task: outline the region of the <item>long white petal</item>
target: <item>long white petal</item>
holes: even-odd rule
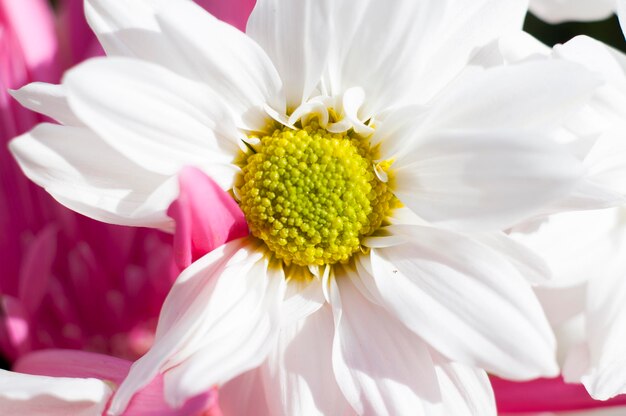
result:
[[[484,370],[476,369],[462,364],[451,362],[443,357],[439,356],[435,356],[436,369],[439,382],[447,415],[462,416],[497,416],[497,411],[496,404],[493,390],[487,374]]]
[[[52,118],[62,124],[73,126],[82,126],[84,125],[71,110],[67,101],[67,95],[64,86],[39,82],[34,82],[23,87],[18,90],[11,92],[11,95],[21,103],[24,107]]]
[[[122,2],[112,2],[105,0],[85,0],[84,8],[86,17],[89,24],[108,55],[114,55],[142,57],[151,57],[153,61],[157,59],[168,60],[167,56],[171,48],[164,42],[158,25],[154,16],[158,7],[168,3],[189,1],[187,0],[130,0]],[[161,50],[157,47],[161,44]]]
[[[318,85],[325,67],[328,48],[329,44],[333,41],[332,36],[331,8],[332,0],[296,0],[290,1],[268,0],[258,0],[248,22],[247,32],[266,52],[272,60],[279,72],[285,86],[285,91],[288,107],[293,110],[310,97],[313,91]]]
[[[432,415],[439,414],[441,398],[437,382],[434,365],[426,344],[392,315],[379,306],[369,301],[353,282],[361,278],[355,271],[347,271],[339,268],[331,282],[330,296],[335,320],[335,335],[333,343],[333,366],[337,381],[346,398],[359,415]]]
[[[363,87],[367,100],[361,114],[365,119],[390,107],[411,103],[426,103],[461,72],[478,49],[508,31],[521,28],[526,10],[525,0],[506,1],[490,0],[467,1],[459,0],[422,1],[404,0],[365,0],[358,3],[358,7],[352,2],[336,2],[331,16],[334,32],[329,53],[328,83],[332,94],[339,95],[352,87]]]
[[[429,135],[428,141],[416,148],[411,158],[413,163],[407,163],[408,156],[396,165],[395,173],[396,183],[394,193],[405,205],[427,221],[441,226],[468,231],[495,231],[507,228],[522,220],[537,214],[547,205],[567,196],[577,184],[583,173],[581,162],[547,137],[509,130],[475,131],[457,131]]]
[[[268,105],[280,113],[285,113],[285,102],[282,93],[282,83],[277,71],[264,51],[253,41],[234,27],[213,17],[193,2],[173,3],[171,7],[164,7],[159,10],[156,16],[163,32],[179,51],[187,66],[196,72],[198,78],[211,87],[232,112],[236,119],[238,126],[247,130],[258,131],[265,129],[268,117],[263,108]]]
[[[384,248],[372,248],[370,264],[368,256],[359,258],[364,283],[389,311],[436,349],[449,358],[508,378],[521,379],[556,375],[558,371],[555,359],[555,339],[539,303],[529,285],[507,258],[488,247],[461,235],[429,227],[411,226],[391,226],[391,233],[406,237],[406,243]]]
[[[131,369],[129,375],[119,388],[111,404],[112,414],[120,414],[134,394],[158,373],[165,371],[165,392],[167,401],[174,406],[181,405],[188,398],[215,385],[221,384],[248,370],[261,364],[276,339],[280,325],[279,311],[284,293],[284,277],[281,270],[268,267],[268,261],[258,244],[247,239],[240,239],[227,244],[215,250],[194,263],[180,275],[165,302],[160,316],[154,346]]]
[[[199,83],[188,80],[154,64],[127,58],[93,59],[68,72],[63,81],[67,87],[69,104],[75,114],[109,144],[134,162],[149,170],[167,175],[176,174],[183,166],[192,165],[202,169],[224,188],[228,189],[232,183],[235,167],[230,164],[239,151],[238,132],[229,116],[210,89]]]
[[[110,386],[100,380],[94,379],[50,377],[18,373],[0,370],[0,411],[3,416],[64,416],[68,415],[83,416],[101,416],[111,392]]]
[[[176,181],[166,176],[151,172],[138,166],[109,146],[91,131],[83,127],[62,126],[44,123],[27,133],[13,140],[10,144],[10,148],[25,174],[33,181],[47,190],[56,199],[68,207],[82,214],[101,221],[125,225],[146,226],[161,228],[167,228],[171,221],[166,215],[167,208],[177,194]]]
[[[277,345],[262,368],[264,369],[264,383],[267,400],[274,415],[305,415],[309,416],[346,415],[351,408],[338,387],[332,368],[332,342],[334,330],[333,316],[330,307],[326,305],[314,313],[282,329]]]

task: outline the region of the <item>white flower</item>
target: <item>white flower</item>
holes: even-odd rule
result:
[[[529,8],[531,12],[543,20],[550,23],[559,23],[567,21],[591,21],[600,20],[608,18],[615,13],[616,9],[617,0],[530,0]]]
[[[44,124],[12,142],[11,148],[27,175],[70,208],[105,222],[171,228],[164,211],[176,194],[175,175],[185,165],[196,165],[238,198],[254,236],[234,241],[196,261],[180,276],[163,306],[154,347],[135,365],[111,402],[111,413],[120,414],[134,393],[159,372],[165,372],[165,397],[174,405],[216,384],[241,392],[230,406],[258,403],[240,398],[247,385],[252,397],[267,398],[268,414],[496,414],[484,369],[508,378],[523,379],[556,374],[553,334],[527,281],[545,278],[540,260],[498,232],[538,213],[580,188],[585,175],[581,161],[552,137],[553,129],[588,100],[598,85],[597,78],[578,64],[544,60],[488,69],[470,65],[485,57],[477,51],[511,29],[520,29],[526,10],[525,1],[398,0],[394,1],[259,0],[248,24],[248,36],[220,22],[188,1],[133,1],[126,4],[89,0],[86,5],[88,17],[110,57],[90,61],[67,73],[61,86],[34,84],[14,93],[23,104],[58,119],[64,126]]]
[[[536,291],[557,334],[564,378],[569,382],[582,382],[594,398],[604,400],[626,392],[626,340],[624,330],[626,325],[626,260],[623,254],[626,249],[626,209],[622,200],[619,207],[598,210],[563,213],[535,219],[531,224],[526,223],[513,228],[511,235],[544,257],[553,274],[553,279],[542,283]],[[502,42],[503,50],[512,49],[516,51],[514,59],[555,59],[581,63],[607,80],[586,108],[567,124],[567,129],[582,138],[572,142],[572,147],[581,149],[588,181],[618,195],[626,196],[626,136],[626,55],[590,38],[581,36],[551,50],[526,38],[516,37]]]

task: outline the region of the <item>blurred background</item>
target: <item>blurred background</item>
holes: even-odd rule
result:
[[[587,35],[612,46],[622,51],[626,52],[626,42],[619,25],[617,17],[613,16],[608,19],[595,22],[568,22],[554,25],[544,22],[533,15],[529,13],[526,19],[524,27],[525,31],[531,34],[546,44],[551,46],[556,44],[563,43],[578,35]]]

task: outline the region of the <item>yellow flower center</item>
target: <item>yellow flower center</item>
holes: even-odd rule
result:
[[[247,157],[243,164],[243,185],[240,189],[241,206],[253,235],[263,240],[272,251],[287,264],[295,264],[303,266],[332,264],[346,261],[361,248],[361,239],[375,231],[394,205],[395,199],[387,184],[378,179],[374,171],[373,153],[368,140],[352,132],[333,134],[319,127],[315,121],[302,129],[296,130],[285,127],[276,129],[272,134],[261,138],[256,152]]]

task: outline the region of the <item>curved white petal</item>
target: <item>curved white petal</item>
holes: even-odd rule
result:
[[[210,89],[196,82],[188,80],[154,64],[127,58],[104,58],[91,60],[68,72],[64,78],[70,106],[76,115],[105,141],[129,159],[149,170],[166,175],[173,175],[186,165],[197,166],[203,170],[226,190],[231,186],[236,169],[231,163],[239,150],[239,134],[233,122]]]
[[[366,298],[352,281],[363,278],[354,271],[348,271],[337,267],[337,272],[331,282],[330,295],[335,323],[335,334],[333,344],[333,367],[339,386],[358,415],[435,415],[441,412],[440,404],[441,400],[433,362],[425,343],[392,315]]]
[[[110,386],[98,379],[50,377],[18,373],[0,370],[0,411],[3,416],[64,416],[68,415],[83,416],[101,416],[111,393]]]
[[[541,308],[529,285],[507,258],[488,247],[461,235],[429,227],[413,226],[390,226],[390,233],[405,237],[405,243],[390,247],[371,249],[371,263],[367,257],[360,257],[362,279],[370,291],[380,298],[384,307],[440,352],[451,359],[512,379],[528,379],[540,376],[553,376],[559,373],[555,358],[555,339]]]
[[[510,30],[520,29],[526,12],[525,0],[515,1],[482,0],[469,2],[460,0],[420,1],[406,0],[366,0],[359,2],[336,2],[331,16],[334,32],[329,53],[328,83],[332,95],[340,95],[350,87],[363,87],[367,100],[361,114],[364,120],[388,108],[409,103],[426,103],[461,72],[479,48]]]
[[[538,213],[547,205],[567,196],[581,178],[583,171],[581,162],[560,146],[552,143],[548,137],[509,130],[480,131],[463,131],[452,131],[430,135],[428,141],[415,148],[408,163],[409,155],[394,166],[395,182],[394,194],[409,208],[425,220],[440,226],[470,231],[495,231],[507,228],[522,220]]]
[[[152,379],[157,373],[165,371],[165,395],[168,402],[175,406],[181,405],[188,398],[217,384],[223,383],[248,370],[261,364],[275,341],[280,327],[280,307],[284,294],[284,277],[281,269],[270,267],[263,251],[258,244],[246,238],[231,242],[215,250],[194,263],[180,275],[163,305],[154,345],[144,356],[133,365],[129,374],[116,393],[111,404],[111,412],[116,415],[122,412],[135,392]]]
[[[13,140],[10,144],[10,148],[25,174],[33,181],[47,190],[57,200],[68,207],[82,214],[101,221],[116,224],[168,228],[171,221],[166,214],[167,207],[177,196],[177,185],[175,179],[146,170],[138,166],[109,146],[91,131],[86,128],[55,125],[44,123],[27,133]]]
[[[476,369],[459,363],[455,363],[448,360],[441,356],[434,355],[435,362],[440,388],[441,388],[446,415],[463,416],[497,416],[497,411],[496,404],[493,390],[487,373],[483,370]]]
[[[318,85],[326,64],[326,57],[329,45],[332,41],[332,0],[294,0],[290,1],[270,0],[258,0],[248,21],[247,32],[266,52],[274,63],[284,84],[288,108],[292,111],[309,98],[314,90]]]
[[[276,347],[269,356],[263,367],[264,373],[264,383],[267,401],[270,405],[271,415],[305,415],[309,416],[346,415],[351,408],[338,387],[332,368],[332,342],[334,330],[333,316],[330,307],[326,305],[312,314],[288,326],[283,327]]]
[[[122,2],[112,2],[105,0],[84,0],[85,15],[90,26],[108,55],[137,56],[135,57],[146,56],[158,57],[163,60],[167,60],[168,45],[164,42],[158,25],[154,16],[157,8],[165,4],[174,2],[181,3],[189,0],[129,0]],[[160,42],[162,49],[157,48]]]
[[[192,2],[175,3],[170,7],[164,7],[159,10],[156,16],[163,32],[179,52],[186,65],[196,73],[198,78],[211,87],[222,102],[226,104],[236,119],[238,127],[258,132],[266,127],[268,117],[263,106],[268,105],[280,113],[285,113],[285,103],[282,90],[283,85],[277,71],[267,55],[257,44],[231,25],[220,21],[204,11],[201,7]]]
[[[531,12],[547,22],[555,24],[567,21],[592,21],[605,19],[609,17],[615,12],[616,4],[616,0],[595,0],[591,1],[587,0],[530,0],[530,4],[529,8]]]
[[[64,86],[39,82],[33,82],[15,91],[11,91],[11,95],[20,102],[21,105],[31,110],[45,115],[54,119],[62,124],[73,126],[83,126],[83,122],[74,115],[67,102],[67,94]]]

